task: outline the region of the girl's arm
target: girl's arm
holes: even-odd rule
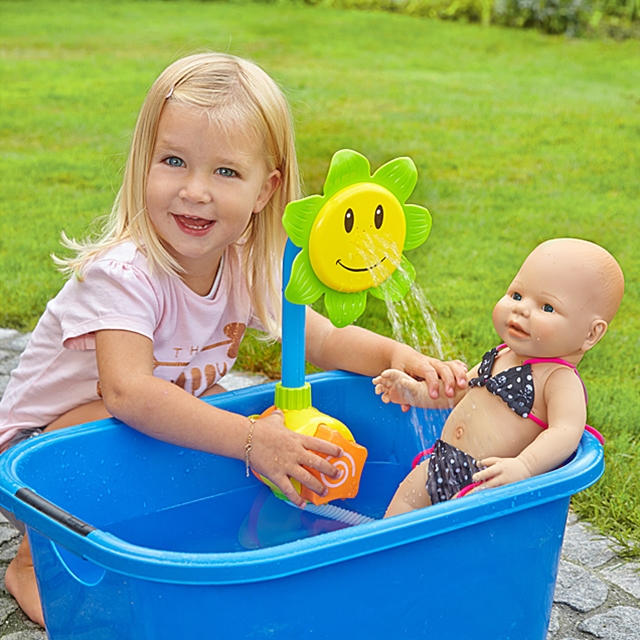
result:
[[[306,327],[306,356],[311,363],[325,370],[336,369],[346,370],[368,376],[375,376],[387,369],[398,369],[417,379],[424,379],[429,391],[429,395],[434,399],[439,397],[441,380],[447,397],[453,398],[457,388],[464,389],[467,384],[467,372],[466,365],[460,361],[444,362],[421,354],[412,348],[396,341],[359,327],[353,326],[338,329],[332,325],[330,321],[310,308],[307,308]]]
[[[576,449],[582,435],[586,421],[586,406],[583,387],[580,380],[572,370],[565,367],[559,367],[548,376],[543,392],[547,411],[548,428],[541,431],[534,441],[515,458],[504,458],[490,457],[480,462],[488,468],[474,475],[474,481],[483,481],[486,488],[496,487],[544,473],[553,469],[564,463]]]
[[[152,437],[184,447],[244,460],[251,422],[246,417],[211,406],[177,386],[153,375],[153,343],[147,337],[129,331],[105,330],[96,332],[96,353],[101,391],[106,408],[111,414],[132,427]],[[332,478],[339,476],[339,470],[314,452],[340,458],[342,454],[339,447],[326,441],[295,433],[284,427],[282,412],[276,412],[256,421],[253,431],[250,464],[256,472],[268,478],[282,490],[289,500],[300,506],[306,503],[295,490],[289,478],[294,478],[321,496],[327,489],[305,467],[314,468]]]

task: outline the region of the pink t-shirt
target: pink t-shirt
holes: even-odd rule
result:
[[[44,426],[71,409],[99,398],[94,331],[108,329],[126,330],[144,335],[153,341],[154,375],[180,386],[197,397],[228,372],[235,362],[239,346],[247,326],[264,329],[253,315],[237,251],[227,250],[218,289],[212,299],[201,297],[187,287],[179,278],[157,271],[151,274],[146,257],[130,242],[123,242],[95,259],[88,268],[82,281],[72,277],[47,307],[37,325],[0,402],[0,449],[19,429]]]

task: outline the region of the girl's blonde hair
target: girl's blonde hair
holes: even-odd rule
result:
[[[105,249],[127,239],[132,240],[145,254],[151,267],[179,277],[182,270],[158,239],[147,212],[146,201],[147,178],[162,109],[168,100],[205,111],[219,125],[231,130],[241,128],[263,143],[267,171],[280,170],[281,183],[270,200],[261,212],[252,216],[246,230],[236,244],[242,246],[240,252],[246,284],[256,316],[272,337],[279,337],[280,328],[280,275],[285,236],[280,219],[287,203],[301,197],[291,115],[284,95],[274,81],[259,67],[248,61],[231,55],[216,53],[202,53],[185,57],[171,64],[154,82],[142,106],[135,129],[121,187],[101,236],[97,239],[78,242],[65,237],[64,244],[77,253],[73,258],[56,260],[66,271],[81,277],[88,262]]]

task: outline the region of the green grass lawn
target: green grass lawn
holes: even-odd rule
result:
[[[321,190],[332,153],[350,147],[368,156],[374,168],[395,156],[410,155],[419,167],[419,183],[409,201],[429,207],[435,223],[428,243],[411,253],[421,287],[437,311],[438,326],[449,336],[451,352],[474,364],[495,341],[490,311],[528,252],[539,242],[553,236],[576,236],[600,242],[618,258],[628,279],[624,303],[605,340],[583,360],[581,371],[590,391],[589,420],[607,436],[605,477],[594,487],[573,497],[574,509],[608,533],[640,543],[640,364],[640,295],[637,276],[640,271],[640,41],[571,40],[532,32],[424,20],[390,14],[340,11],[305,6],[190,2],[1,2],[1,78],[0,325],[32,330],[47,301],[64,283],[48,256],[58,250],[61,230],[72,236],[84,236],[95,217],[108,211],[118,186],[130,135],[144,94],[159,72],[176,57],[202,49],[223,50],[258,61],[285,87],[296,119],[300,165],[308,194]],[[278,350],[249,341],[238,364],[278,375]],[[373,299],[360,323],[383,333],[392,332],[383,305]]]

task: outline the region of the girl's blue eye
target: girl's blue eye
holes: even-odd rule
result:
[[[234,170],[227,168],[223,167],[217,170],[218,174],[223,176],[226,177],[233,177],[237,174]]]
[[[514,292],[511,296],[514,300],[518,301],[522,300],[522,296],[518,292]]]
[[[172,157],[167,158],[165,162],[170,166],[175,167],[180,167],[184,166],[184,164],[183,160],[177,157],[174,156]]]
[[[553,306],[547,303],[548,304],[544,304],[542,308],[544,312],[549,313],[553,313],[555,310]]]

